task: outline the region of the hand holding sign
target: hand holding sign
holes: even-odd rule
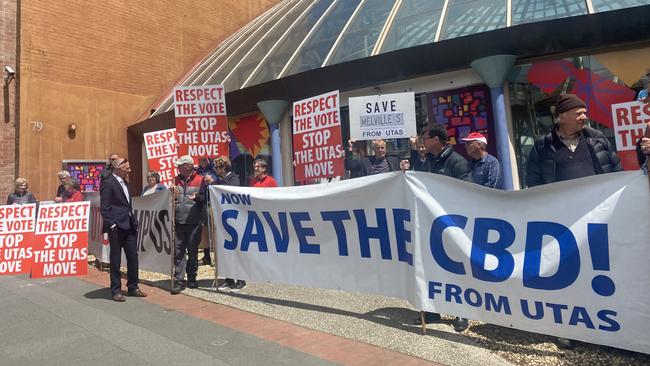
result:
[[[650,122],[648,122],[646,126],[645,132],[640,144],[641,148],[641,151],[646,155],[650,155]]]

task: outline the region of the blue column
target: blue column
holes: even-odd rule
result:
[[[497,157],[500,163],[503,181],[503,189],[508,190],[513,190],[513,183],[512,166],[510,157],[509,142],[509,137],[507,123],[505,99],[503,86],[490,88],[492,105],[494,115],[495,129],[497,148]]]
[[[283,186],[282,171],[281,145],[281,141],[279,128],[278,123],[269,124],[271,143],[272,170],[272,175],[277,182],[279,187]]]

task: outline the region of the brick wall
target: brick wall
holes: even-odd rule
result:
[[[17,0],[0,0],[0,76],[0,85],[2,85],[2,96],[0,99],[0,111],[2,111],[0,121],[0,204],[4,204],[8,194],[14,190],[15,166],[15,161],[17,157],[15,153],[15,95],[16,81],[14,80],[8,85],[6,85],[4,67],[8,65],[16,69],[16,12]]]
[[[51,199],[57,186],[56,172],[61,169],[61,160],[90,159],[105,159],[111,151],[123,155],[127,153],[126,128],[135,122],[183,75],[220,42],[280,0],[170,0],[165,2],[149,0],[130,2],[112,0],[101,2],[81,0],[58,1],[42,0],[21,0],[20,53],[20,143],[19,173],[30,181],[31,189],[39,199]],[[70,123],[77,123],[78,129],[73,139],[66,131]],[[34,122],[40,122],[43,127],[39,130],[33,129]]]

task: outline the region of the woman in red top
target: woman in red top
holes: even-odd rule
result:
[[[64,184],[65,189],[68,193],[68,197],[64,198],[63,202],[78,202],[83,201],[83,195],[80,191],[80,187],[76,180],[69,178]]]
[[[266,174],[267,164],[265,160],[261,158],[257,158],[254,162],[253,168],[255,176],[253,178],[250,183],[250,187],[278,187],[277,183],[274,178]]]

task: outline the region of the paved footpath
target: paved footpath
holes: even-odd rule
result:
[[[79,365],[102,364],[141,365],[410,365],[433,365],[428,362],[399,353],[232,308],[183,295],[173,296],[159,288],[141,285],[141,289],[150,296],[144,299],[127,297],[126,303],[117,303],[109,300],[108,274],[90,270],[88,277],[33,280],[23,277],[0,276],[0,365]]]

